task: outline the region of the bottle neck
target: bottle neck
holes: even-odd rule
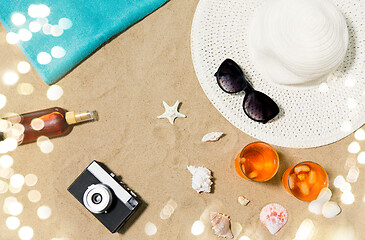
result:
[[[86,111],[78,112],[72,111],[70,112],[66,112],[65,119],[66,117],[66,122],[70,125],[71,125],[83,122],[96,120],[96,113],[93,111]]]

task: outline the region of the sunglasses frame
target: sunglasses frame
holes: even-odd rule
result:
[[[273,101],[278,108],[277,104],[270,98],[270,97],[263,93],[254,89],[246,78],[242,70],[238,64],[234,61],[228,58],[222,62],[217,71],[214,75],[216,78],[218,86],[225,92],[229,94],[234,94],[243,91],[245,92],[245,94],[242,105],[243,110],[247,117],[256,122],[263,123],[265,123],[264,124],[273,119],[277,116],[279,112],[273,117],[272,118],[267,120],[268,119],[259,120],[252,118],[247,112],[244,106],[250,93],[254,92],[258,92],[265,95]],[[224,64],[227,64],[235,68],[239,73],[243,80],[243,84],[242,89],[234,92],[230,92],[225,90],[221,85],[219,79],[219,74],[222,69]]]

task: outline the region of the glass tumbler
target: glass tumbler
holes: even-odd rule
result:
[[[259,182],[263,182],[267,181],[273,177],[276,173],[279,167],[279,159],[278,155],[276,151],[273,147],[266,143],[262,142],[253,142],[244,147],[242,151],[239,153],[235,159],[235,169],[238,175],[245,179]]]
[[[302,162],[287,169],[284,173],[282,177],[282,183],[287,192],[299,199],[303,201],[311,201],[316,200],[319,194],[323,188],[327,188],[329,181],[328,176],[325,170],[318,164],[310,161],[305,161],[307,162]]]

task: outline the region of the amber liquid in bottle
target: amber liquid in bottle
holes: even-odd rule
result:
[[[20,122],[18,122],[24,126],[24,131],[22,139],[19,139],[19,143],[26,143],[36,141],[39,136],[45,136],[51,138],[59,136],[67,135],[73,129],[73,124],[85,121],[95,120],[94,113],[95,112],[87,111],[79,113],[72,112],[68,112],[64,109],[59,107],[54,107],[52,108],[46,109],[28,113],[22,114],[20,116]],[[32,120],[37,120],[41,125],[40,129],[35,128],[32,124]],[[14,117],[9,117],[5,119],[11,121],[12,121],[12,118],[19,118],[19,116]],[[3,133],[3,138],[6,138],[7,133]]]

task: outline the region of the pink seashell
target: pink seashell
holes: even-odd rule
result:
[[[273,203],[266,205],[261,211],[260,216],[260,220],[266,227],[269,230],[271,234],[274,234],[278,232],[286,223],[288,218],[287,214],[287,210],[282,206],[278,204],[274,203]]]
[[[229,238],[233,238],[233,235],[230,228],[230,223],[229,216],[226,216],[226,215],[214,212],[211,212],[210,215],[212,227],[212,229],[216,232],[214,233],[220,237]]]

